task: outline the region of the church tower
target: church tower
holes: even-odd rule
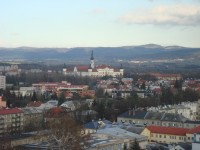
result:
[[[91,53],[90,64],[90,66],[93,70],[95,67],[95,66],[93,54],[93,49]]]

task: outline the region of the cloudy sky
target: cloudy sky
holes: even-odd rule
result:
[[[166,46],[169,45],[178,45],[190,47],[200,47],[200,0],[0,0],[0,47],[17,47],[21,46],[42,47],[78,47],[82,46],[86,47],[99,46],[114,46],[137,45],[153,43]]]

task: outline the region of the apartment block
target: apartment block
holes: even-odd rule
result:
[[[0,89],[6,90],[4,89],[6,89],[6,76],[4,76],[0,75]]]
[[[7,134],[11,134],[20,133],[22,131],[23,127],[23,111],[21,109],[17,108],[8,108],[4,109],[0,109],[0,136],[6,135]]]

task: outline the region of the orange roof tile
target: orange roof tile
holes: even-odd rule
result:
[[[80,65],[76,66],[77,70],[80,71],[88,71],[88,68],[90,67],[86,66],[78,66]]]
[[[98,66],[97,65],[96,69],[106,69],[104,68],[114,69],[112,67],[108,65],[103,64]]]
[[[38,107],[43,103],[40,101],[33,101],[35,102],[30,102],[28,105],[28,107]]]
[[[187,133],[193,134],[196,133],[200,133],[200,126],[197,126],[197,127],[190,129]]]
[[[16,108],[9,108],[7,109],[0,109],[0,115],[4,115],[11,114],[23,113],[24,112],[20,109]]]
[[[180,135],[184,136],[187,134],[185,133],[189,131],[189,129],[183,128],[168,127],[158,126],[148,126],[146,127],[149,131],[150,129],[150,132],[154,133],[165,134],[176,135]]]

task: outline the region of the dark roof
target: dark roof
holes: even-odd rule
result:
[[[179,143],[178,145],[177,143],[177,147],[179,145],[181,147],[185,150],[192,150],[192,145],[188,143]]]
[[[161,118],[162,118],[164,113],[156,112],[148,112],[146,116],[145,115],[145,119],[157,120],[161,120]]]
[[[140,119],[144,119],[145,115],[146,115],[147,111],[135,111],[135,113],[133,114],[132,110],[130,115],[128,110],[127,112],[124,113],[119,115],[119,117],[129,118]]]
[[[186,120],[185,123],[196,124],[200,124],[200,121],[196,121]]]
[[[97,129],[98,127],[98,122],[96,121],[91,121],[93,122],[89,122],[85,124],[84,123],[84,128],[91,129]]]
[[[170,113],[165,113],[162,119],[162,121],[166,121],[177,122],[185,122],[187,119],[181,115],[180,114]]]

